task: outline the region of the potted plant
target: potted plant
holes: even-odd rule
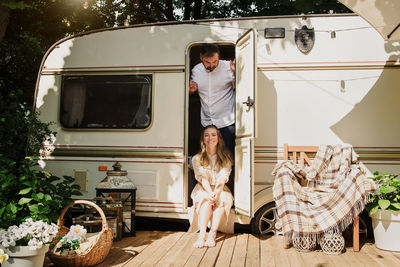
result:
[[[2,247],[1,252],[6,256],[3,256],[2,266],[37,267],[43,266],[45,254],[49,250],[49,245],[56,236],[58,229],[57,225],[53,223],[49,224],[40,220],[38,221],[34,221],[30,218],[29,218],[18,226],[14,225],[9,227],[6,231],[0,229],[0,247]]]
[[[0,245],[3,250],[10,258],[4,262],[3,266],[11,265],[20,267],[22,263],[16,264],[20,256],[27,255],[33,256],[24,262],[32,264],[30,266],[43,266],[44,255],[48,251],[48,246],[42,245],[49,243],[56,233],[58,229],[56,225],[52,223],[57,221],[62,209],[67,205],[72,202],[72,195],[80,195],[78,185],[73,184],[74,178],[66,176],[62,179],[42,170],[37,167],[38,163],[35,159],[28,157],[18,163],[10,159],[0,156]]]
[[[369,202],[366,207],[371,217],[374,231],[375,245],[381,249],[393,251],[400,251],[400,242],[398,242],[398,238],[400,235],[400,181],[396,175],[384,173],[380,176],[379,172],[375,172],[372,178],[379,186],[379,188],[375,193],[371,195]]]

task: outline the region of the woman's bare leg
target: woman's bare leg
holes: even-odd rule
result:
[[[200,248],[204,247],[204,245],[206,238],[205,238],[207,226],[212,214],[212,206],[210,206],[208,202],[204,202],[201,206],[200,208],[199,215],[199,226],[200,232],[199,237],[195,243],[194,246],[198,248]]]
[[[214,247],[215,245],[215,241],[217,230],[224,215],[225,216],[226,216],[224,207],[217,207],[213,212],[213,218],[211,228],[207,239],[205,243],[205,246],[210,247]]]

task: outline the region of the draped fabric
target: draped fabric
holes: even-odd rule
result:
[[[320,146],[311,166],[303,167],[290,161],[284,161],[277,164],[273,171],[275,178],[273,189],[273,195],[276,203],[278,215],[281,221],[285,238],[289,241],[299,236],[310,236],[314,239],[325,233],[341,233],[364,208],[370,193],[377,189],[377,185],[371,180],[367,178],[365,168],[357,162],[357,156],[350,144],[341,144],[333,146]],[[300,186],[299,179],[307,180],[307,186]]]

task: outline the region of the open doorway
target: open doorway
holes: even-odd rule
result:
[[[193,94],[189,95],[188,116],[188,156],[191,157],[195,155],[199,152],[200,148],[200,137],[202,129],[200,118],[200,111],[201,107],[200,100],[198,93]],[[194,44],[190,47],[188,52],[189,58],[189,67],[190,71],[189,80],[191,76],[191,71],[197,64],[201,63],[200,56],[201,47],[202,43],[197,43],[199,44]],[[220,60],[235,60],[235,45],[231,43],[214,43],[219,46],[220,54]],[[189,168],[188,173],[188,207],[192,206],[192,200],[190,195],[197,182],[195,181],[193,169]],[[234,193],[234,184],[233,171],[227,185],[231,192]]]

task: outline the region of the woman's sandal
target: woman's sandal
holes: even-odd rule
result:
[[[208,235],[207,239],[204,245],[208,247],[214,247],[216,244],[215,240],[216,238],[216,234],[217,232],[213,230],[210,230],[209,234]]]
[[[203,236],[199,236],[195,243],[194,242],[194,247],[197,248],[201,248],[205,247],[205,237]]]

